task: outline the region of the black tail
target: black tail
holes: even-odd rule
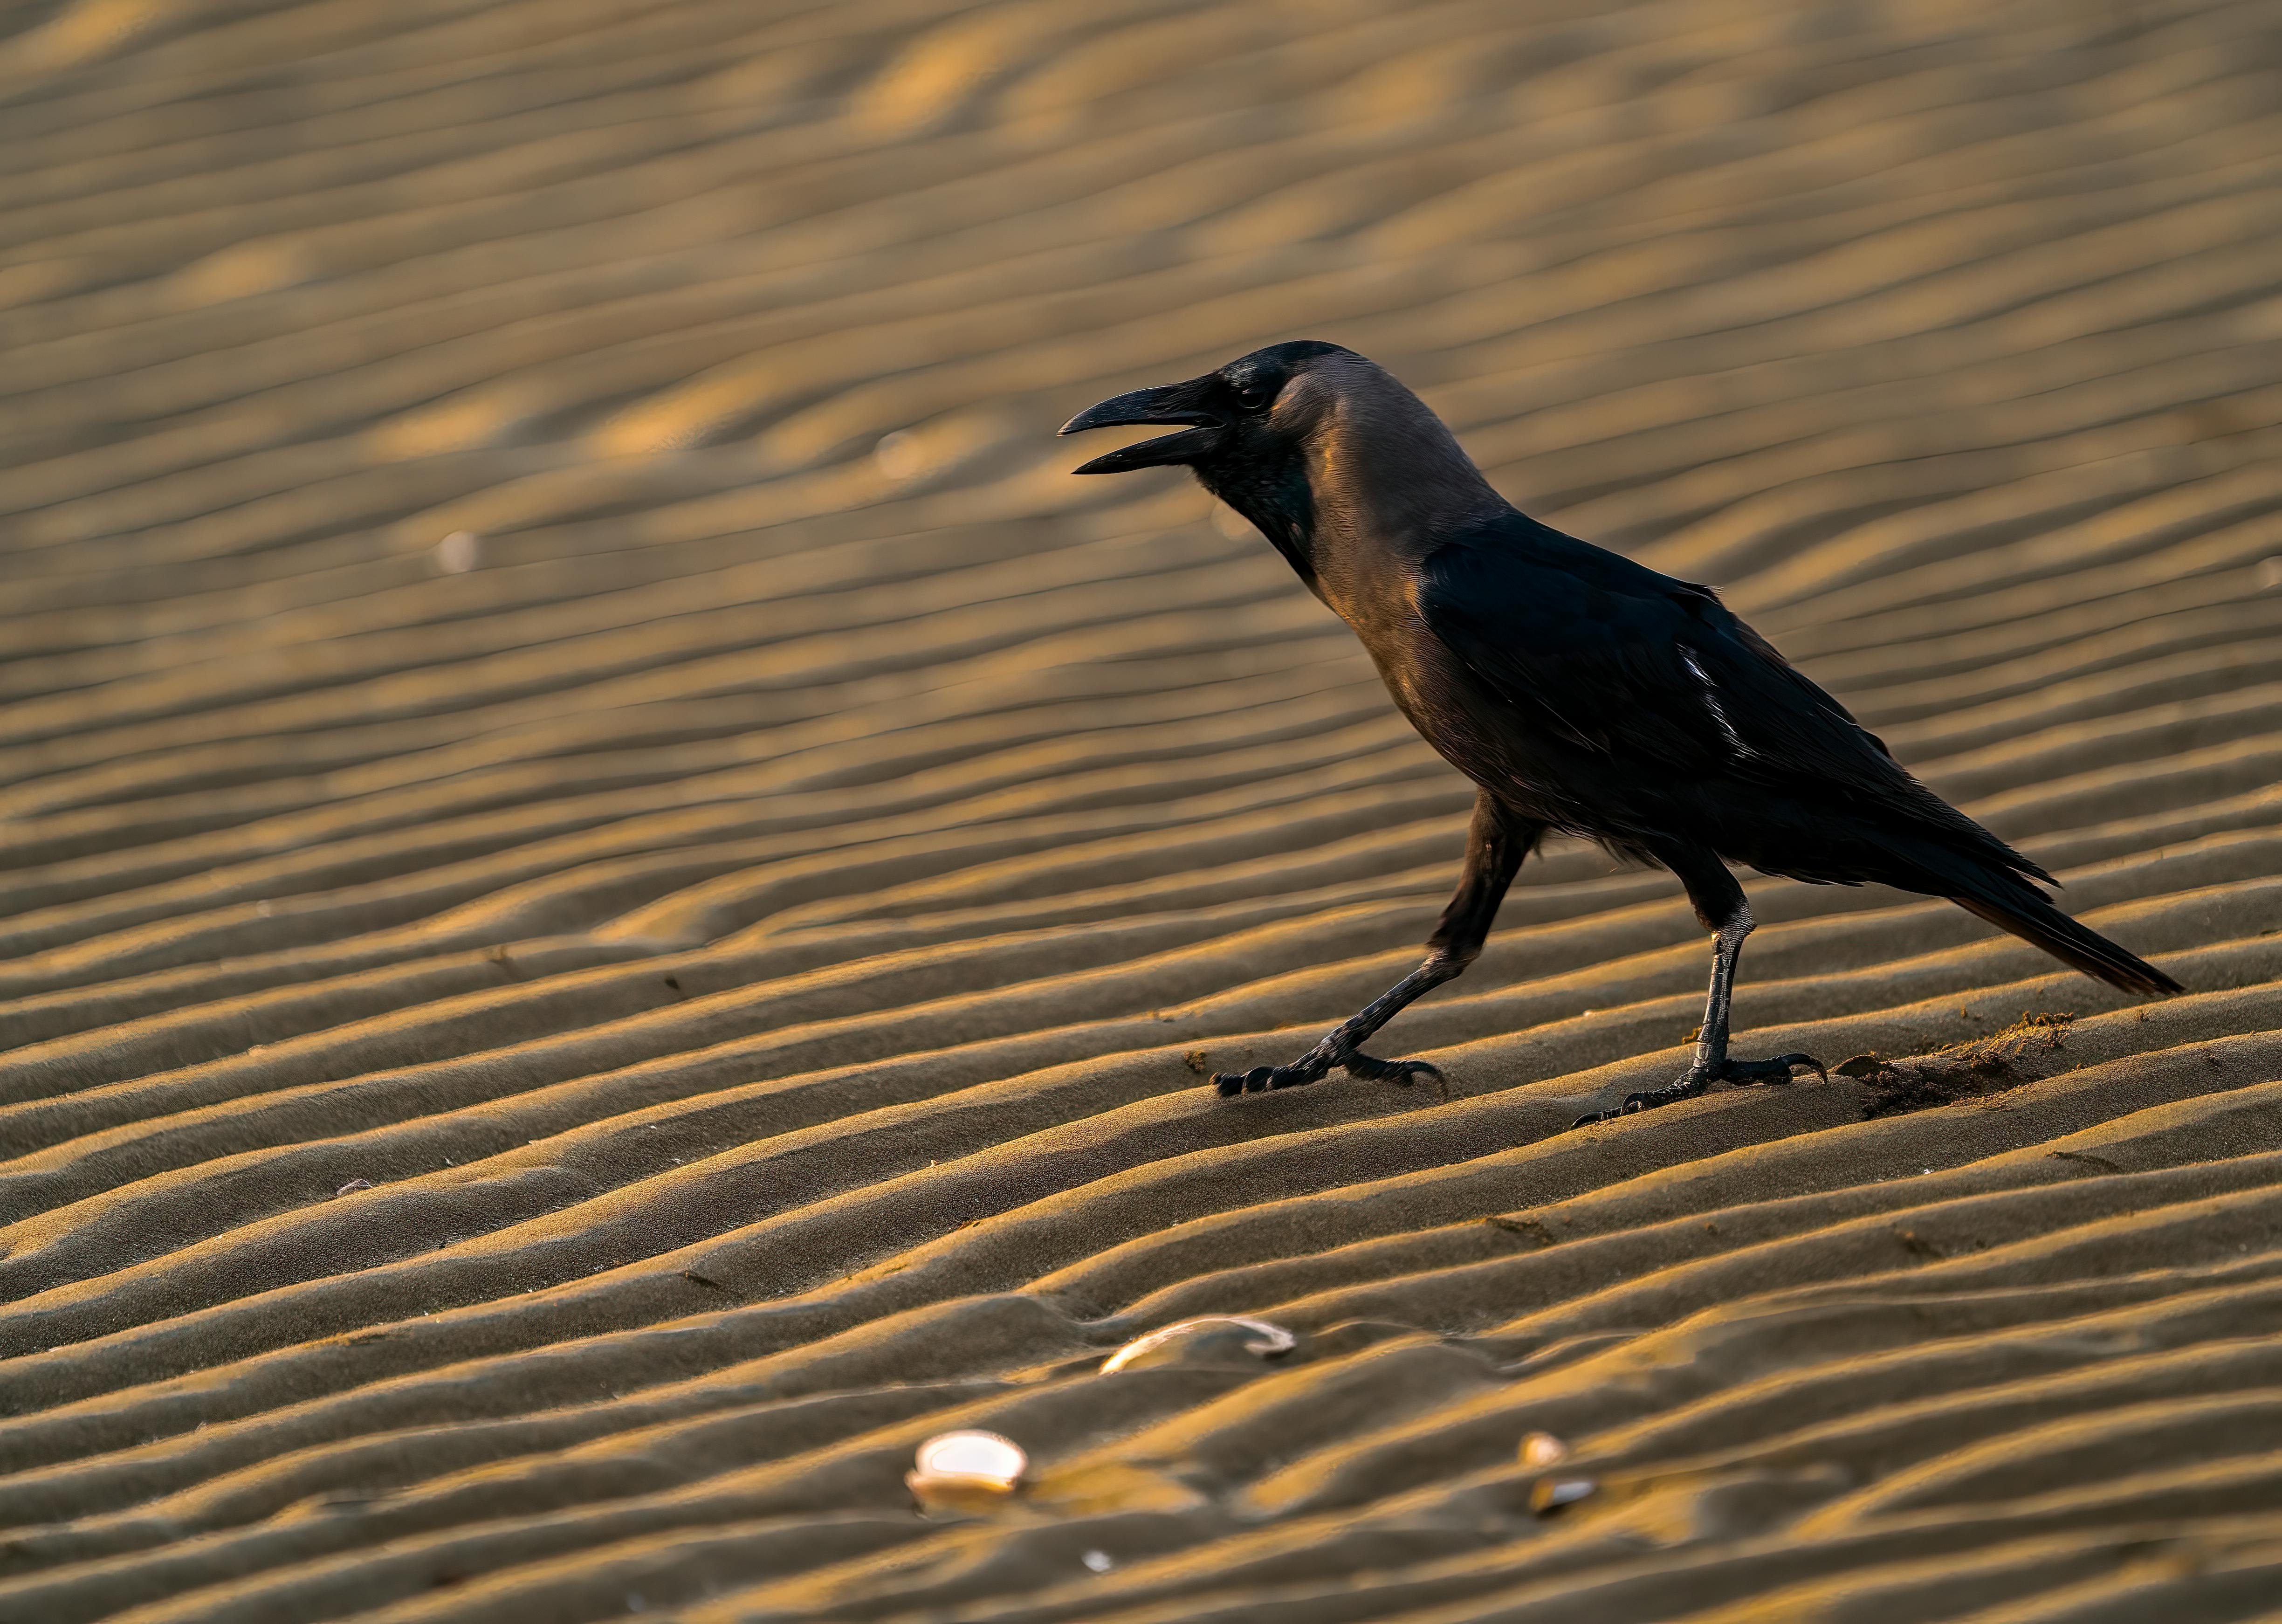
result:
[[[1975,915],[2035,945],[2078,971],[2123,991],[2150,995],[2182,992],[2183,985],[2126,950],[2064,914],[2024,884],[2010,889],[2001,900],[1985,896],[1952,896],[1951,899]]]

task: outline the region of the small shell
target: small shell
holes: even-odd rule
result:
[[[1181,1338],[1222,1328],[1240,1329],[1253,1333],[1242,1344],[1245,1350],[1266,1359],[1289,1353],[1297,1346],[1297,1338],[1288,1330],[1272,1323],[1236,1316],[1207,1316],[1176,1323],[1130,1341],[1104,1362],[1098,1373],[1110,1374],[1130,1366],[1160,1348]]]
[[[1090,1549],[1083,1553],[1081,1560],[1088,1569],[1097,1573],[1106,1573],[1115,1565],[1114,1559],[1106,1551],[1097,1549]]]
[[[1597,1481],[1588,1478],[1548,1478],[1539,1480],[1533,1489],[1530,1500],[1531,1509],[1541,1517],[1549,1515],[1558,1510],[1589,1496],[1597,1491]]]
[[[1566,1458],[1570,1451],[1564,1441],[1551,1434],[1541,1431],[1533,1431],[1523,1437],[1518,1452],[1520,1464],[1525,1467],[1541,1468],[1553,1465]]]
[[[917,1449],[914,1470],[905,1474],[906,1484],[926,1509],[982,1509],[1003,1500],[1015,1489],[1028,1463],[1021,1447],[1002,1435],[986,1431],[965,1430],[938,1434],[927,1440]]]
[[[337,1196],[342,1196],[361,1190],[369,1190],[374,1187],[370,1181],[360,1177],[352,1179],[341,1185],[337,1192]]]
[[[436,566],[440,571],[449,574],[465,573],[475,568],[479,560],[481,540],[476,533],[460,529],[448,534],[437,544],[434,553]]]

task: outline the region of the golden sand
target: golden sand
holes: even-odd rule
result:
[[[2282,26],[2270,4],[1754,0],[1323,1],[23,0],[0,8],[1,831],[11,874],[0,985],[0,1619],[28,1624],[462,1620],[1331,1621],[2249,1620],[2282,1586]],[[1346,342],[1413,382],[1525,509],[1723,593],[1943,792],[2066,879],[2065,905],[2187,983],[2187,997],[2136,1006],[1937,901],[1763,880],[1735,1011],[1743,1052],[1869,1057],[1854,1077],[1722,1094],[1578,1134],[1557,1128],[1680,1068],[1708,955],[1674,884],[1569,845],[1527,866],[1482,961],[1386,1035],[1448,1072],[1452,1099],[1349,1082],[1222,1102],[1199,1073],[1285,1060],[1409,967],[1454,875],[1469,792],[1394,714],[1355,644],[1247,529],[1177,478],[1074,481],[1051,430],[1078,406],[1295,336]],[[922,1517],[904,1482],[923,1439],[978,1428],[1026,1452],[1020,1489],[974,1519]],[[1147,1332],[1218,1314],[1291,1330],[1277,1357],[1199,1338],[1105,1377],[1104,1359]]]

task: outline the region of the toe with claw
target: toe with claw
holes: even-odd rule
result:
[[[1808,1069],[1828,1083],[1828,1071],[1812,1055],[1793,1053],[1766,1061],[1727,1060],[1717,1067],[1693,1067],[1685,1076],[1665,1088],[1630,1093],[1619,1107],[1580,1116],[1572,1127],[1579,1128],[1615,1119],[1681,1100],[1697,1097],[1714,1081],[1738,1084],[1789,1082],[1798,1068]]]
[[[1215,1073],[1212,1080],[1222,1098],[1309,1084],[1320,1079],[1330,1068],[1312,1053],[1288,1066],[1259,1066],[1240,1073]]]
[[[1411,1060],[1388,1061],[1356,1053],[1348,1055],[1342,1063],[1350,1075],[1362,1080],[1393,1084],[1404,1087],[1411,1086],[1415,1077],[1424,1076],[1432,1079],[1439,1084],[1444,1082],[1443,1075],[1438,1068],[1427,1062]]]
[[[1315,1083],[1337,1066],[1358,1079],[1410,1086],[1415,1076],[1424,1076],[1442,1084],[1442,1074],[1433,1065],[1419,1061],[1381,1061],[1329,1039],[1289,1065],[1278,1067],[1258,1066],[1242,1073],[1216,1073],[1212,1080],[1222,1098]]]

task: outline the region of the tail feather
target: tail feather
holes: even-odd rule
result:
[[[2041,869],[1983,831],[1982,850],[1965,850],[1950,842],[1926,838],[1923,831],[1881,831],[1877,842],[1901,887],[1946,897],[1980,919],[2037,947],[2078,971],[2121,991],[2151,996],[2185,991],[2180,983],[2059,910],[2028,876],[2050,881]],[[1989,848],[2010,854],[2002,866],[1990,859]]]
[[[1952,900],[1981,919],[2038,947],[2076,969],[2124,991],[2152,995],[2182,992],[2182,984],[2123,948],[2079,923],[2022,885],[2016,894],[1999,900],[1984,896],[1952,896]]]

